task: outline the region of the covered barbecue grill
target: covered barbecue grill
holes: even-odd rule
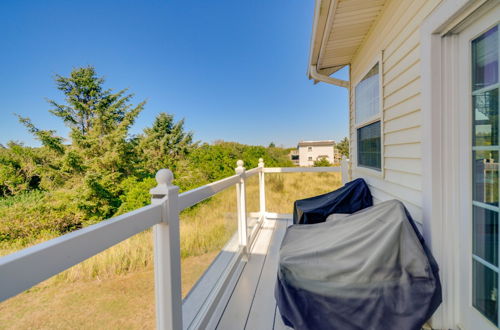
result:
[[[441,288],[437,265],[407,210],[400,201],[390,200],[344,217],[308,226],[294,225],[288,228],[282,243],[280,254],[277,284],[275,290],[275,295],[281,315],[285,324],[296,329],[363,329],[406,330],[419,329],[430,318],[441,302]]]
[[[293,224],[311,224],[324,222],[328,216],[334,213],[347,214],[353,213],[360,210],[373,205],[372,196],[368,187],[364,180],[360,178],[347,183],[345,186],[344,186],[332,192],[313,197],[295,201],[294,205]]]

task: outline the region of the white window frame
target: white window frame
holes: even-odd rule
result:
[[[432,328],[453,329],[460,327],[461,314],[460,307],[460,287],[465,284],[460,282],[460,260],[457,252],[461,243],[470,246],[470,238],[460,236],[459,225],[455,219],[462,219],[461,212],[467,212],[460,203],[463,198],[459,191],[469,191],[463,188],[463,178],[469,178],[471,174],[468,170],[473,149],[461,150],[461,146],[471,144],[471,123],[467,118],[472,115],[468,113],[463,116],[453,116],[444,121],[452,110],[458,106],[457,102],[467,102],[468,95],[457,95],[458,89],[456,75],[456,60],[443,62],[442,57],[445,52],[459,54],[457,38],[447,34],[453,29],[460,25],[478,8],[489,0],[443,0],[441,4],[425,19],[420,29],[423,131],[422,136],[423,194],[423,234],[440,266],[440,275],[443,286],[443,302],[431,319]],[[451,163],[457,166],[445,166]]]
[[[366,175],[368,175],[383,179],[385,175],[384,156],[384,131],[383,88],[383,51],[380,51],[378,55],[373,58],[366,66],[363,72],[353,82],[351,90],[353,118],[352,117],[353,122],[354,132],[352,140],[353,140],[353,151],[351,158],[353,159],[352,166],[354,170]],[[356,123],[356,87],[367,74],[378,62],[379,69],[379,113],[360,123]],[[380,120],[381,138],[381,166],[380,170],[358,165],[358,129],[376,122]]]
[[[468,63],[469,67],[459,67],[462,77],[467,77],[467,79],[459,80],[460,92],[465,90],[468,92],[456,96],[465,112],[461,114],[459,121],[461,136],[459,152],[461,153],[460,159],[464,159],[464,165],[458,168],[461,177],[466,178],[462,183],[460,191],[460,201],[468,201],[460,203],[461,223],[461,246],[462,250],[458,250],[460,255],[465,255],[469,260],[461,260],[459,267],[461,274],[468,273],[468,282],[462,277],[460,278],[461,298],[467,297],[467,303],[473,311],[461,310],[461,315],[465,318],[469,318],[469,322],[475,323],[480,320],[489,324],[489,320],[479,310],[472,306],[472,281],[473,277],[472,272],[472,258],[473,254],[472,247],[473,238],[472,234],[473,230],[473,184],[472,175],[473,171],[472,162],[473,158],[472,129],[473,118],[472,103],[472,98],[473,92],[471,84],[472,80],[472,70],[471,42],[491,28],[499,24],[500,20],[497,20],[494,24],[482,24],[480,20],[481,29],[473,35],[469,36],[468,45],[468,52],[459,52],[458,63]],[[483,14],[487,11],[483,10]],[[498,329],[495,325],[494,329]],[[467,146],[467,149],[462,147]]]

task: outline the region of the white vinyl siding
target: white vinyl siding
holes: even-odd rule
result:
[[[350,79],[354,82],[359,81],[372,65],[378,54],[382,54],[380,69],[382,85],[382,146],[382,173],[378,175],[353,167],[353,178],[362,177],[366,179],[376,202],[396,198],[403,201],[416,221],[422,222],[422,143],[421,84],[420,51],[420,24],[440,2],[439,0],[416,1],[408,0],[391,0],[386,3],[382,14],[371,28],[364,42],[358,49],[351,64]],[[354,98],[355,92],[351,89],[350,108],[350,137],[353,142],[356,138],[355,105]],[[351,144],[351,153],[354,158],[357,152],[355,144]]]

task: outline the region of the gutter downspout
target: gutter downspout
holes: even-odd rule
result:
[[[317,66],[312,64],[313,62],[312,57],[313,55],[314,41],[316,38],[316,34],[318,21],[320,14],[321,0],[316,0],[315,7],[315,12],[313,24],[313,34],[311,42],[310,51],[310,55],[309,62],[310,64],[308,72],[309,79],[314,79],[315,81],[319,81],[331,84],[349,89],[350,85],[349,81],[334,78],[321,74],[317,70]],[[327,16],[325,29],[324,29],[321,41],[319,54],[321,54],[325,40],[326,40],[330,30],[328,27],[331,26],[331,15],[335,8],[337,3],[335,2],[338,0],[331,0]]]
[[[317,72],[316,66],[310,64],[309,73],[310,78],[314,79],[314,80],[323,82],[335,85],[341,87],[348,88],[348,90],[350,86],[350,82],[348,81],[335,78],[324,75],[321,74]]]

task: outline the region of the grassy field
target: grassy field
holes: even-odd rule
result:
[[[29,290],[0,304],[0,329],[21,329],[32,328],[41,329],[118,328],[123,329],[154,328],[154,293],[152,236],[150,231],[145,231],[36,286]],[[237,231],[235,188],[231,187],[208,200],[182,213],[181,218],[182,291],[184,297],[227,241]],[[337,188],[341,185],[339,173],[292,173],[288,174],[266,174],[266,205],[269,212],[292,213],[294,200],[314,196]],[[258,212],[259,202],[257,176],[248,179],[246,187],[248,212]],[[13,251],[16,247],[4,248],[0,253],[4,255]]]

